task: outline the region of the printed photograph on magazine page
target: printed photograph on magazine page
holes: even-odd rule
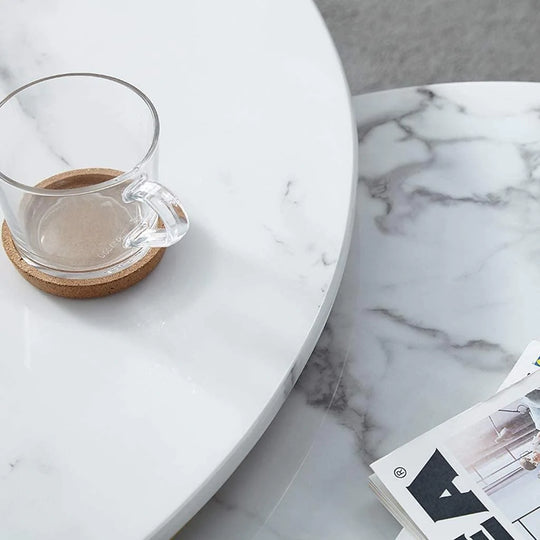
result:
[[[474,479],[478,485],[500,510],[516,527],[525,539],[540,540],[540,389],[536,389],[519,400],[513,402],[463,430],[444,443],[446,447]]]

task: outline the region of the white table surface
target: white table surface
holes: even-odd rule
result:
[[[2,340],[0,368],[0,539],[25,540],[169,538],[220,486],[255,443],[286,398],[318,338],[335,297],[344,266],[351,232],[355,186],[355,135],[348,94],[339,60],[317,11],[309,0],[245,0],[200,2],[73,0],[33,0],[3,4],[0,19],[0,90],[2,94],[40,76],[69,71],[92,71],[116,75],[137,85],[153,99],[162,118],[161,180],[181,196],[194,225],[182,244],[170,249],[156,271],[136,288],[111,298],[82,302],[61,300],[38,292],[20,278],[5,257],[0,257],[0,324]]]
[[[540,334],[540,83],[461,83],[386,91],[353,98],[359,134],[359,185],[356,221],[349,259],[338,297],[320,341],[303,374],[273,423],[237,471],[204,509],[179,534],[176,540],[394,540],[400,528],[367,487],[370,463],[409,440],[495,392],[526,345]]]

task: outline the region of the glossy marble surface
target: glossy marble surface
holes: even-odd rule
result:
[[[369,491],[367,484],[370,463],[424,431],[495,392],[528,342],[538,336],[540,295],[540,83],[465,83],[396,90],[359,96],[354,99],[359,139],[359,175],[357,212],[351,250],[340,292],[321,340],[288,400],[257,446],[207,506],[178,534],[177,540],[358,540],[394,540],[400,528]]]
[[[67,71],[92,71],[115,75],[139,86],[154,102],[161,116],[160,180],[180,196],[194,224],[184,242],[168,251],[158,269],[140,285],[118,296],[86,302],[60,300],[35,291],[17,275],[5,256],[0,256],[0,325],[2,341],[0,364],[0,539],[26,540],[170,538],[220,486],[256,442],[292,388],[318,338],[335,297],[345,262],[351,228],[355,186],[355,135],[348,94],[338,58],[318,12],[309,0],[244,0],[199,2],[74,0],[21,0],[2,4],[0,22],[0,93],[42,76]]]

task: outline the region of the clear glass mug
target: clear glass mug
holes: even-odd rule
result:
[[[15,244],[22,257],[30,264],[52,275],[77,279],[103,276],[122,270],[143,257],[151,247],[167,247],[181,240],[190,227],[188,217],[177,197],[158,182],[159,117],[151,101],[133,85],[110,76],[88,73],[69,73],[43,78],[17,89],[0,102],[0,204]]]

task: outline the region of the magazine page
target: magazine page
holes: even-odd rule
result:
[[[401,507],[427,538],[441,540],[493,539],[506,540],[514,538],[540,539],[540,481],[536,470],[540,462],[540,370],[488,400],[435,428],[373,464],[373,470]]]
[[[517,382],[536,371],[540,366],[540,341],[532,341],[526,348],[519,358],[514,367],[504,381],[498,391],[500,391]],[[402,530],[395,540],[414,540],[414,536],[406,530]]]

